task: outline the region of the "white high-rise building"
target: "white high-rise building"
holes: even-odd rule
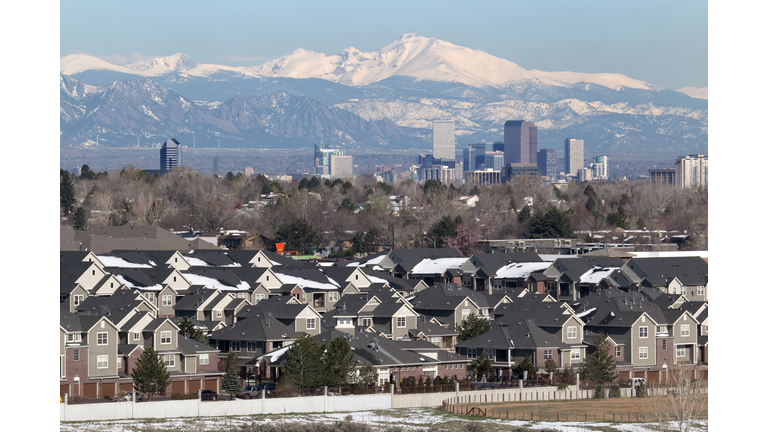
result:
[[[592,165],[592,177],[595,179],[605,180],[608,179],[608,155],[602,155],[594,158],[594,162]]]
[[[455,122],[452,120],[433,120],[433,158],[447,161],[451,161],[455,160]]]
[[[708,157],[700,154],[696,155],[680,156],[677,160],[675,166],[675,186],[682,188],[696,187],[700,185],[705,186],[708,184]]]
[[[565,159],[565,176],[578,176],[578,170],[584,167],[584,141],[571,138],[567,138],[564,143]]]

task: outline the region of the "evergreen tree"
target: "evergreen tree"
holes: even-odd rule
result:
[[[522,207],[520,211],[517,215],[517,218],[518,222],[523,223],[527,223],[530,221],[532,212],[530,207],[527,204]]]
[[[226,374],[223,379],[222,384],[222,391],[228,394],[232,395],[236,395],[242,391],[242,387],[241,380],[236,371],[236,369],[234,366],[229,368]]]
[[[470,313],[467,318],[463,319],[461,323],[456,326],[456,331],[459,333],[458,340],[460,342],[473,338],[482,334],[489,332],[491,328],[489,320],[477,316],[472,313]]]
[[[75,191],[72,179],[68,171],[60,170],[60,205],[63,215],[69,215],[73,210],[75,199]]]
[[[607,221],[611,226],[624,229],[629,227],[628,216],[622,207],[619,205],[615,212],[609,213],[607,217]]]
[[[621,393],[620,388],[615,382],[610,388],[610,393],[609,391],[610,398],[619,398],[621,397]]]
[[[378,373],[377,368],[367,361],[359,368],[358,382],[363,385],[369,386],[377,383],[378,379]]]
[[[81,179],[92,180],[96,178],[96,173],[92,171],[88,165],[84,164],[81,169],[81,173],[79,177],[79,179]]]
[[[568,386],[573,384],[574,377],[574,372],[572,368],[565,368],[560,376],[560,384],[558,384],[558,390],[567,390]]]
[[[296,383],[301,389],[315,387],[321,382],[321,376],[322,371],[320,346],[315,342],[311,336],[307,335],[297,339],[285,353],[285,364],[283,368],[283,372],[286,377]]]
[[[488,358],[485,350],[483,350],[480,355],[476,358],[472,360],[471,365],[473,371],[479,377],[487,374],[492,368],[492,364]]]
[[[570,210],[562,211],[551,205],[545,214],[540,210],[536,211],[531,220],[529,237],[540,238],[573,238],[574,232],[570,219]]]
[[[301,254],[308,254],[312,248],[319,246],[321,242],[318,232],[312,225],[303,218],[294,218],[291,222],[285,223],[278,228],[275,234],[275,239],[279,242],[285,242],[287,250],[293,250],[297,251]]]
[[[583,366],[583,376],[585,381],[594,384],[600,384],[615,380],[619,375],[615,373],[616,365],[613,355],[610,354],[611,346],[607,340],[607,336],[603,333],[600,333],[595,343],[595,351],[592,355],[588,356]]]
[[[132,369],[133,386],[136,391],[147,394],[149,400],[153,394],[159,394],[164,392],[171,382],[171,377],[162,358],[161,359],[152,347],[147,347],[136,363],[136,367]]]
[[[641,381],[638,385],[635,390],[636,392],[636,397],[643,398],[648,397],[648,391],[644,381]]]
[[[348,377],[354,372],[355,364],[355,357],[351,350],[348,340],[343,337],[336,337],[336,338],[324,344],[322,348],[323,377],[326,385],[333,387],[346,386]]]
[[[455,238],[457,235],[457,228],[463,221],[459,215],[454,220],[449,216],[444,216],[431,228],[427,235],[434,241],[433,245],[438,248],[445,247],[444,240],[447,237]]]
[[[87,227],[88,218],[88,214],[87,210],[83,207],[79,206],[75,212],[73,218],[74,225],[74,229],[80,231],[85,230]]]
[[[601,399],[605,398],[605,392],[601,384],[598,384],[594,391],[594,399]]]
[[[528,379],[533,378],[536,371],[536,369],[532,362],[530,354],[526,354],[524,359],[515,369],[516,373],[522,376],[524,371],[528,371],[527,376]]]
[[[194,328],[194,325],[189,318],[189,317],[185,316],[178,322],[179,330],[179,334],[190,339],[194,340],[207,345],[209,342],[208,338],[202,330]]]
[[[555,361],[551,358],[545,360],[545,371],[553,377],[553,378],[558,375],[559,369]]]

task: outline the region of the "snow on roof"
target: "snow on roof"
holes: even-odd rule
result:
[[[319,282],[294,276],[280,273],[275,273],[280,280],[285,284],[294,284],[298,285],[302,288],[311,288],[331,290],[339,289],[340,288],[339,284],[335,281],[325,276],[329,283]]]
[[[466,257],[461,257],[457,258],[445,258],[431,259],[427,258],[418,263],[412,270],[411,274],[444,274],[448,269],[460,267],[469,259]]]
[[[500,268],[496,273],[495,279],[502,279],[507,278],[509,279],[524,278],[528,277],[531,273],[543,270],[551,266],[552,262],[543,262],[511,263]]]
[[[119,257],[104,255],[97,255],[97,258],[103,263],[105,267],[133,268],[152,268],[152,265],[147,264],[133,263]]]
[[[210,266],[208,263],[198,258],[185,255],[185,259],[188,261],[191,266],[199,266],[203,267],[206,266]]]
[[[252,287],[245,281],[241,281],[237,286],[233,286],[223,283],[217,279],[192,273],[185,273],[184,275],[192,285],[202,285],[212,289],[227,290],[248,290]]]
[[[598,308],[594,307],[587,310],[576,315],[580,318],[587,315],[591,313],[597,309]]]
[[[115,278],[122,284],[126,285],[130,288],[133,288],[145,290],[155,290],[159,291],[163,289],[162,284],[157,284],[149,286],[138,286],[129,281],[119,274],[114,274]]]
[[[366,275],[373,283],[377,283],[388,284],[388,281],[385,280],[377,277],[366,274]]]
[[[289,345],[274,351],[272,351],[258,358],[257,361],[259,361],[262,359],[266,359],[270,363],[274,363],[280,359],[285,352],[293,345]]]
[[[596,267],[591,269],[585,273],[580,277],[580,282],[587,283],[598,283],[603,279],[609,276],[612,271],[620,269],[618,267]]]

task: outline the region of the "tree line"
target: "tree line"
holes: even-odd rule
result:
[[[591,184],[570,183],[561,187],[543,184],[535,177],[521,176],[506,184],[466,187],[459,187],[430,180],[421,185],[409,179],[393,185],[378,181],[371,173],[354,178],[328,180],[314,177],[286,182],[270,180],[262,174],[249,178],[240,173],[206,176],[184,168],[175,169],[161,176],[153,175],[129,165],[118,171],[95,173],[85,165],[78,176],[60,170],[60,210],[67,223],[79,229],[110,225],[132,224],[163,227],[167,229],[215,231],[225,229],[247,230],[262,238],[290,243],[292,250],[306,252],[319,246],[346,241],[353,243],[353,254],[369,252],[386,245],[396,248],[451,246],[459,249],[479,239],[544,238],[574,238],[574,231],[614,229],[686,230],[694,240],[691,249],[707,249],[708,189],[679,189],[669,185],[651,184],[640,181],[622,181]],[[474,195],[479,197],[471,208],[458,198]]]

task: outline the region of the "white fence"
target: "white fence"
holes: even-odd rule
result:
[[[205,417],[245,415],[332,412],[345,412],[397,408],[442,406],[444,401],[449,404],[572,399],[584,399],[592,397],[593,390],[580,390],[575,385],[566,390],[558,390],[554,387],[514,388],[458,391],[458,384],[455,392],[403,394],[388,393],[341,396],[320,396],[235,400],[202,401],[198,399],[145,402],[122,402],[83,404],[60,403],[60,422],[156,418]],[[622,397],[630,397],[632,389],[622,389]]]

